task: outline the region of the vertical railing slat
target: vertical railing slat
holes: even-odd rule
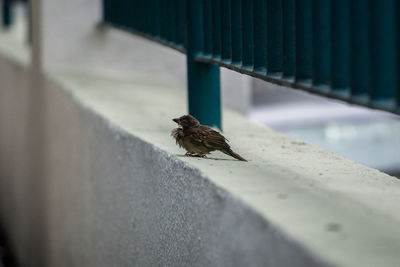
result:
[[[312,75],[312,0],[296,0],[296,12],[295,16],[296,26],[295,34],[296,42],[296,52],[295,50],[296,58],[296,81],[302,82],[306,81],[307,82],[311,81]]]
[[[387,108],[391,108],[394,104],[396,92],[396,83],[397,79],[396,74],[396,58],[397,54],[396,39],[396,0],[374,1],[371,1],[371,18],[370,22],[371,32],[370,40],[371,44],[371,71],[372,75],[371,86],[371,90],[370,94],[375,105]]]
[[[232,40],[231,45],[232,43],[232,64],[242,64],[242,23],[241,4],[241,0],[231,0],[231,34]]]
[[[368,1],[362,0],[353,0],[351,3],[351,53],[351,96],[366,98],[370,84],[370,57],[369,26],[370,13],[369,8]]]
[[[161,40],[166,41],[167,39],[168,34],[168,30],[167,15],[168,17],[167,10],[167,0],[160,0],[161,13],[160,18],[161,36]]]
[[[254,70],[260,72],[266,72],[267,66],[266,68],[267,60],[267,1],[263,0],[254,0],[254,24],[253,22],[254,30]]]
[[[153,22],[154,32],[155,37],[160,38],[160,32],[161,34],[160,27],[160,0],[153,0],[154,4],[153,11],[154,11],[153,15],[154,14]]]
[[[221,2],[220,12],[221,22],[221,59],[227,63],[230,63],[231,61],[232,52],[231,47],[232,49],[231,40],[231,12],[230,14],[231,6],[231,0],[220,0]]]
[[[221,55],[221,26],[220,11],[221,5],[220,0],[213,0],[211,1],[212,13],[212,48],[212,54],[213,58],[218,59],[220,59]]]
[[[203,54],[211,57],[213,50],[212,25],[212,6],[211,1],[213,0],[204,0],[203,3],[204,3],[203,10],[203,19],[204,35],[203,40],[204,38]]]
[[[177,45],[182,46],[183,46],[184,38],[184,18],[183,20],[184,14],[184,1],[182,0],[176,0],[176,15],[177,13],[176,22],[176,26],[175,24],[176,30],[176,39],[175,41]]]
[[[287,77],[290,78],[294,77],[295,73],[295,0],[283,0],[283,77]]]
[[[168,39],[169,43],[175,43],[176,39],[176,3],[175,5],[176,0],[168,0],[168,7],[169,19],[168,23],[169,33],[169,37]]]
[[[313,0],[313,82],[314,86],[326,85],[324,86],[330,85],[331,69],[331,0],[326,0],[322,1],[318,0]]]
[[[141,31],[140,25],[141,23],[141,15],[139,11],[140,3],[141,5],[140,0],[135,0],[134,2],[133,0],[134,6],[135,7],[131,10],[134,12],[134,15],[132,19],[134,24],[134,27],[139,31]],[[129,10],[128,11],[129,13]]]
[[[156,35],[155,32],[154,22],[155,20],[154,16],[155,10],[155,1],[153,0],[148,0],[146,3],[146,11],[147,15],[146,20],[146,28],[149,35],[153,37]]]
[[[143,32],[150,36],[152,35],[151,32],[151,27],[150,29],[152,19],[151,16],[149,5],[151,4],[151,0],[149,1],[147,1],[143,2]]]
[[[397,111],[396,109],[397,114],[400,114],[400,1],[396,1],[395,13],[396,11],[395,17],[397,18],[396,23],[396,41],[397,51],[396,56],[395,56],[397,60],[396,63],[396,72],[397,76],[396,87],[396,105]]]
[[[113,3],[113,5],[115,5],[120,8],[115,10],[120,11],[118,12],[113,13],[114,21],[118,23],[123,25],[127,25],[129,27],[136,29],[136,23],[137,17],[135,11],[136,13],[136,1],[132,1],[126,4],[121,1],[117,1],[117,3]]]
[[[241,8],[242,14],[242,63],[244,68],[253,69],[254,65],[253,66],[254,60],[254,38],[253,15],[253,0],[242,0],[242,4]]]
[[[113,9],[111,3],[112,3],[111,0],[102,0],[103,6],[102,12],[103,16],[103,21],[111,21],[113,20],[111,14],[115,9]],[[4,0],[2,2],[2,4],[3,6],[1,6],[2,10],[2,16],[3,20],[2,23],[4,26],[4,13],[3,15],[4,10]]]
[[[331,87],[332,91],[342,94],[349,94],[350,78],[350,4],[348,0],[334,0],[331,2],[332,16],[332,20],[331,24],[332,28],[332,38],[331,40],[332,44],[331,77]]]
[[[267,33],[267,70],[269,74],[279,73],[282,72],[282,62],[283,64],[282,56],[283,48],[282,43],[283,39],[282,18],[282,0],[273,0],[268,2],[268,8],[267,6],[268,13],[267,18],[268,22]]]

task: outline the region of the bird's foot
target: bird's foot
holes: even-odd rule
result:
[[[187,152],[185,155],[185,156],[194,157],[206,158],[206,155],[204,154],[199,154]]]

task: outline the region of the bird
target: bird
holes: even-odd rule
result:
[[[241,161],[248,161],[236,153],[233,152],[225,137],[217,131],[207,126],[201,124],[196,118],[191,115],[183,115],[182,117],[172,119],[180,126],[172,130],[171,135],[175,140],[177,145],[187,151],[186,156],[199,157],[204,157],[208,154],[213,151],[218,150],[232,157]]]

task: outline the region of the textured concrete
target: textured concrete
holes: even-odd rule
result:
[[[285,240],[276,228],[268,223],[237,199],[215,185],[198,170],[182,161],[177,157],[162,150],[147,141],[154,138],[168,146],[174,143],[169,136],[170,125],[169,121],[168,102],[158,97],[154,106],[161,106],[148,112],[143,109],[144,105],[131,99],[136,98],[142,103],[146,102],[148,96],[135,93],[129,88],[116,88],[114,100],[124,97],[123,114],[117,108],[114,114],[128,120],[124,127],[140,129],[141,135],[134,136],[90,111],[92,107],[89,102],[86,110],[74,101],[66,102],[67,94],[59,90],[51,98],[54,111],[48,120],[51,132],[60,131],[58,137],[53,138],[54,145],[48,151],[49,177],[60,177],[49,181],[49,207],[50,244],[51,266],[102,266],[259,266],[277,263],[288,265],[294,260],[301,265],[308,266],[315,261],[294,244]],[[142,85],[140,89],[148,91],[155,88]],[[98,95],[102,100],[105,92],[101,88]],[[124,112],[137,114],[125,118]],[[288,253],[278,253],[280,247]],[[68,121],[68,131],[63,128]],[[158,92],[168,89],[160,87]],[[178,155],[183,153],[174,149]],[[134,111],[129,108],[137,106]]]
[[[235,150],[249,159],[248,163],[239,162],[217,153],[209,159],[197,159],[184,157],[169,136],[169,131],[174,125],[170,119],[184,113],[185,107],[181,91],[149,84],[125,82],[116,83],[112,80],[92,78],[82,75],[58,74],[52,77],[65,88],[69,88],[74,97],[90,108],[117,125],[122,132],[131,133],[141,140],[175,156],[159,152],[159,156],[148,161],[151,168],[152,176],[163,177],[160,181],[171,181],[169,185],[159,181],[172,199],[166,198],[159,187],[150,191],[163,194],[159,203],[175,203],[177,215],[161,215],[169,207],[162,207],[157,213],[157,223],[165,216],[170,231],[167,236],[175,236],[185,223],[195,224],[187,227],[197,231],[195,225],[217,237],[218,241],[211,241],[199,233],[198,238],[209,240],[205,245],[215,257],[223,252],[223,257],[206,262],[198,261],[199,265],[209,264],[232,266],[231,258],[239,266],[255,265],[290,266],[321,264],[320,260],[343,266],[393,266],[398,262],[399,240],[397,205],[400,183],[397,179],[342,158],[334,154],[290,138],[268,129],[254,125],[237,115],[225,111],[224,129]],[[180,201],[183,189],[180,184],[184,182],[192,181],[188,188],[197,187],[200,192],[192,192]],[[194,170],[186,175],[178,174],[183,179],[179,184],[173,177],[173,173],[182,170]],[[197,185],[196,179],[206,179],[216,187],[207,188]],[[197,200],[204,213],[200,215],[196,209],[183,207]],[[116,140],[129,140],[129,136],[125,137],[113,127]],[[195,197],[204,194],[204,190],[214,192],[200,200]],[[154,155],[149,151],[132,149],[144,155]],[[188,163],[175,166],[175,158]],[[243,209],[237,198],[244,202],[250,209]],[[186,216],[195,216],[197,221],[188,222]],[[131,154],[131,165],[139,159]],[[120,152],[113,154],[112,158],[122,157]],[[140,193],[154,187],[154,183],[146,189],[141,188]],[[182,247],[175,243],[173,247],[188,249],[187,245]],[[220,219],[208,218],[209,212]],[[206,253],[199,258],[212,257]],[[221,208],[214,211],[213,204]],[[125,150],[131,146],[124,143]],[[169,164],[163,157],[170,158]],[[222,222],[220,216],[228,219]],[[119,169],[126,165],[121,162]],[[189,167],[194,166],[200,173]],[[115,183],[125,188],[129,186]],[[107,148],[108,154],[113,149]],[[165,173],[170,168],[172,173]],[[157,231],[157,236],[164,234]],[[252,210],[256,212],[252,218]],[[171,216],[177,219],[171,221]]]
[[[15,250],[17,258],[24,259],[30,258],[30,252],[33,241],[30,235],[33,229],[34,203],[37,203],[35,194],[31,191],[33,182],[31,158],[27,150],[31,140],[29,133],[30,99],[30,83],[31,79],[29,70],[27,66],[29,60],[27,57],[29,53],[12,40],[4,40],[1,35],[0,40],[1,52],[0,69],[0,171],[0,223],[2,228],[12,234],[12,238],[9,238],[10,245],[17,249]],[[21,266],[28,262],[24,260],[21,260]],[[4,57],[5,53],[12,56],[10,57]],[[12,47],[15,47],[15,51],[11,53]],[[17,51],[24,51],[22,54]],[[6,46],[8,50],[3,49]]]

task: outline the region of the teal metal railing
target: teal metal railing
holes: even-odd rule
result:
[[[277,84],[308,91],[313,93],[395,113],[400,114],[400,28],[400,1],[392,0],[146,0],[104,0],[104,18],[105,22],[146,37],[171,47],[187,55],[189,103],[189,112],[205,124],[220,126],[221,113],[220,108],[220,89],[219,66],[221,66]]]

